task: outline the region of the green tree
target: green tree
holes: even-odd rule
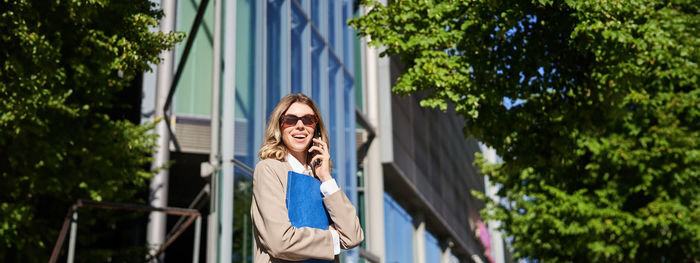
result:
[[[372,2],[363,2],[371,11],[349,23],[371,39],[370,45],[386,47],[383,55],[397,56],[405,66],[392,91],[401,94],[424,92],[429,95],[420,105],[445,110],[451,105],[468,122],[463,132],[494,148],[503,160],[502,165],[489,165],[480,157],[477,163],[490,180],[502,186],[497,195],[507,198],[508,203],[489,202],[482,216],[490,220],[501,220],[517,257],[567,262],[698,262],[700,254],[700,0],[640,1],[532,0],[528,1],[500,0],[474,1],[396,0],[385,6]]]
[[[137,201],[136,193],[144,189],[151,172],[147,168],[155,141],[147,126],[132,123],[117,114],[124,106],[118,95],[142,72],[150,69],[148,63],[159,63],[158,54],[182,39],[182,34],[149,32],[149,27],[156,26],[163,13],[147,0],[112,1],[106,0],[38,1],[17,0],[0,2],[0,254],[5,262],[43,262],[47,261],[66,212],[71,203],[80,198],[111,201]]]

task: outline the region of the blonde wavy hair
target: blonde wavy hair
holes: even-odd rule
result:
[[[328,146],[328,151],[330,151],[330,146],[323,119],[318,108],[312,99],[304,94],[299,93],[297,94],[290,94],[283,97],[270,115],[266,130],[265,138],[262,146],[258,153],[258,156],[260,160],[271,158],[281,161],[285,161],[288,151],[282,139],[282,133],[280,120],[292,104],[297,103],[303,103],[310,107],[318,118],[318,122],[315,129],[320,129],[321,133],[321,138]],[[310,161],[307,154],[307,165]],[[332,169],[333,166],[331,161],[330,168]]]

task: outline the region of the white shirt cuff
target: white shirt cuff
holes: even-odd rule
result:
[[[339,190],[339,188],[334,178],[321,184],[320,189],[324,197],[334,193]]]
[[[339,235],[336,230],[330,230],[332,235],[333,243],[334,255],[336,255],[340,254],[340,250]]]

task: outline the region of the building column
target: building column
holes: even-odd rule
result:
[[[152,164],[151,169],[160,169],[158,173],[152,178],[149,187],[149,205],[156,207],[166,207],[168,194],[169,170],[164,166],[169,160],[169,150],[170,134],[168,130],[167,124],[170,120],[165,119],[165,112],[164,108],[171,85],[173,76],[174,54],[173,50],[163,50],[160,55],[161,61],[157,68],[156,85],[156,94],[154,112],[154,119],[159,120],[155,127],[155,131],[158,136],[156,150]],[[149,215],[149,222],[147,228],[147,244],[151,255],[155,254],[165,242],[167,227],[166,221],[167,215],[162,212],[151,212]],[[176,1],[170,1],[162,0],[160,6],[163,10],[164,14],[160,24],[160,31],[166,33],[173,32],[175,28]],[[161,253],[160,259],[165,256]],[[153,261],[158,261],[158,259],[153,259]]]
[[[223,59],[224,63],[223,72],[223,84],[221,95],[222,101],[226,102],[221,105],[221,143],[220,147],[222,160],[219,192],[220,204],[219,211],[220,225],[219,248],[219,263],[231,262],[232,258],[233,236],[234,182],[234,177],[235,121],[235,105],[236,101],[235,92],[236,45],[236,0],[231,0],[226,2],[224,9],[225,14],[223,31],[224,42]]]
[[[207,220],[206,263],[214,263],[218,262],[219,234],[219,182],[221,173],[220,144],[219,136],[221,127],[220,109],[221,77],[222,65],[221,61],[222,45],[222,18],[223,0],[214,0],[213,48],[212,65],[212,88],[210,127],[210,152],[208,165],[212,171],[202,171],[201,175],[204,177],[209,177],[209,212]]]
[[[367,156],[367,165],[365,170],[366,182],[365,188],[366,198],[366,234],[367,250],[378,257],[381,263],[386,261],[385,251],[384,200],[384,191],[383,170],[381,161],[382,155],[380,145],[383,140],[392,139],[382,137],[377,129],[377,136],[369,148]],[[379,129],[380,119],[379,87],[377,67],[378,68],[379,53],[377,49],[367,46],[368,38],[363,38],[362,43],[364,59],[366,63],[364,68],[365,72],[364,86],[366,87],[367,109],[367,116],[371,125]],[[383,107],[389,107],[385,103]]]
[[[413,263],[426,263],[426,242],[425,238],[426,234],[425,225],[425,216],[421,213],[413,215]]]
[[[447,239],[449,240],[446,240],[444,247],[442,248],[440,260],[441,263],[454,263],[452,262],[451,261],[451,256],[452,250],[451,250],[454,245],[453,241],[451,239]]]

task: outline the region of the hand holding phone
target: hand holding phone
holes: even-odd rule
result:
[[[314,138],[320,139],[321,138],[321,134],[320,129],[316,128],[314,134]],[[311,152],[310,157],[309,155],[310,160],[314,158],[319,152],[315,150]],[[321,160],[316,160],[312,163],[312,167],[314,168],[318,165],[320,164]],[[319,146],[319,144],[314,142],[314,143],[311,144],[314,146]]]
[[[313,140],[314,143],[309,145],[310,147],[308,151],[309,161],[315,177],[323,182],[333,179],[330,173],[330,156],[328,150],[328,146],[326,142],[322,140],[321,132],[318,129],[315,133]]]

